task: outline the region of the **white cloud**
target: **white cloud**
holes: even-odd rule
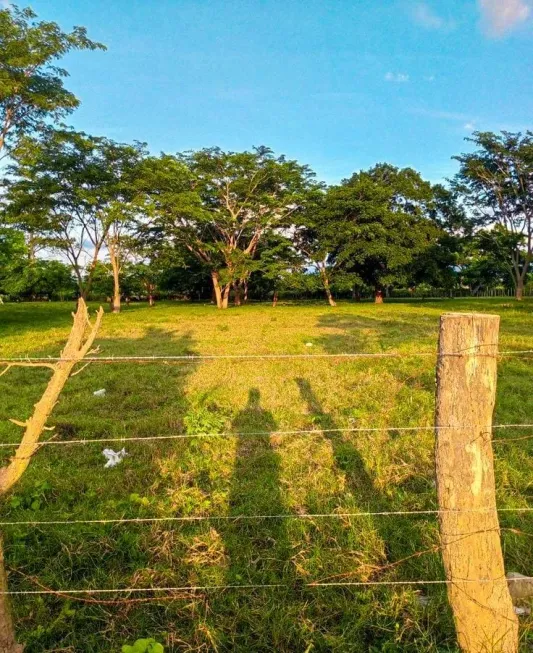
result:
[[[424,1],[420,1],[413,5],[411,9],[413,20],[426,29],[443,30],[452,28],[454,25],[452,21],[447,20],[438,14]]]
[[[463,125],[463,128],[468,131],[472,131],[475,130],[475,123],[471,121],[468,122]]]
[[[9,0],[0,0],[0,8],[3,9],[7,9],[11,7],[11,1]]]
[[[520,24],[526,21],[531,13],[531,8],[532,0],[478,0],[487,32],[494,37],[502,36]]]
[[[427,75],[429,76],[425,76],[424,79],[425,81],[432,82],[436,80],[435,75]]]
[[[391,82],[400,83],[404,83],[409,81],[409,76],[408,74],[387,72],[384,79],[387,81]]]

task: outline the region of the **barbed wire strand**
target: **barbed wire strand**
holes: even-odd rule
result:
[[[51,439],[40,442],[38,446],[53,445],[92,444],[118,442],[118,443],[189,439],[199,438],[242,437],[276,436],[307,434],[334,433],[399,432],[412,432],[450,430],[460,430],[473,428],[490,431],[492,429],[514,429],[533,428],[533,423],[518,423],[514,424],[499,424],[482,427],[478,425],[440,426],[435,425],[407,427],[353,427],[329,429],[307,429],[237,432],[227,431],[219,433],[179,434],[174,435],[117,437],[107,437],[90,439],[86,438],[66,440],[59,440]],[[15,442],[11,443],[0,443],[0,448],[9,448],[18,447],[20,443]],[[502,438],[493,441],[503,442],[511,441],[511,439]],[[528,439],[533,436],[524,436]]]
[[[22,357],[0,358],[0,365],[7,365],[21,363],[29,363],[42,364],[62,362],[71,362],[75,360],[80,363],[110,363],[133,362],[143,363],[158,362],[170,362],[212,360],[257,360],[294,359],[341,358],[407,358],[430,357],[461,357],[466,355],[491,357],[500,356],[531,355],[533,350],[514,350],[485,354],[478,352],[471,352],[467,349],[461,351],[446,353],[436,351],[428,352],[410,352],[404,353],[400,352],[350,353],[286,354],[282,353],[276,354],[206,354],[127,356],[87,356],[80,360],[66,357]],[[495,346],[489,344],[484,347]]]
[[[176,522],[225,521],[239,521],[297,519],[307,520],[331,518],[343,519],[369,517],[387,516],[428,515],[477,513],[524,513],[533,512],[533,507],[483,508],[448,510],[433,509],[408,511],[389,511],[367,512],[363,511],[347,513],[321,513],[303,514],[293,513],[271,514],[211,515],[199,515],[156,517],[146,517],[80,520],[54,520],[44,521],[32,520],[10,521],[0,521],[0,526],[39,526],[62,525],[145,523]]]
[[[415,580],[381,581],[316,582],[307,583],[299,585],[292,585],[285,583],[249,584],[205,585],[138,588],[80,589],[64,589],[54,590],[50,589],[32,590],[10,590],[0,591],[0,595],[45,595],[62,593],[63,594],[86,594],[90,595],[120,593],[179,592],[218,591],[241,589],[292,589],[326,587],[394,586],[411,586],[444,585],[468,583],[484,584],[504,581],[508,583],[528,581],[533,581],[533,577],[507,578],[503,577],[499,579],[493,579]]]

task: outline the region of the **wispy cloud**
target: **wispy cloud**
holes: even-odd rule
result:
[[[441,120],[457,122],[461,122],[465,124],[465,129],[467,124],[474,124],[475,120],[466,114],[458,112],[453,112],[442,110],[436,110],[424,108],[413,108],[408,112],[418,115]]]
[[[390,82],[401,83],[405,83],[409,81],[409,75],[404,73],[399,73],[387,72],[384,78],[386,81]]]
[[[436,78],[435,75],[426,75],[428,76],[424,76],[424,80],[428,82],[432,82],[435,81]]]
[[[420,1],[411,6],[411,13],[413,18],[416,23],[427,29],[440,30],[446,30],[451,29],[455,26],[453,21],[446,19],[435,12],[428,3],[424,1]]]
[[[3,9],[7,9],[11,7],[11,1],[9,0],[0,0],[0,8]]]
[[[464,129],[468,131],[474,131],[476,127],[475,122],[473,121],[467,121],[463,126]]]
[[[482,13],[484,26],[487,33],[492,36],[497,37],[501,37],[525,21],[530,17],[532,8],[533,0],[477,0]]]

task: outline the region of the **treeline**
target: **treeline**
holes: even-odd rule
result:
[[[381,163],[330,187],[318,181],[310,168],[260,146],[245,152],[225,152],[218,148],[153,156],[142,143],[125,144],[71,130],[61,122],[79,103],[64,86],[65,73],[55,62],[70,50],[104,48],[88,38],[83,27],[66,34],[54,23],[39,22],[31,10],[0,9],[0,154],[4,159],[1,202],[0,257],[0,295],[13,299],[109,296],[114,311],[119,311],[122,299],[153,299],[158,295],[199,299],[213,298],[219,308],[253,299],[277,299],[282,296],[316,297],[319,292],[333,305],[337,296],[358,298],[372,294],[377,302],[400,289],[415,294],[435,287],[444,292],[514,287],[517,299],[522,298],[533,254],[533,134],[476,132],[470,140],[471,152],[457,156],[460,171],[446,186],[425,181],[417,171]]]

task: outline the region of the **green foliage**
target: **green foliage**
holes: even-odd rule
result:
[[[139,639],[132,645],[123,645],[121,649],[122,653],[164,653],[164,648],[162,644],[158,643],[155,639],[151,638],[145,639]]]
[[[105,244],[117,246],[124,225],[130,223],[136,213],[134,179],[139,161],[144,155],[143,144],[122,145],[105,138],[94,137],[67,129],[58,130],[46,129],[38,139],[24,137],[12,155],[14,162],[10,169],[13,176],[5,180],[7,206],[4,212],[7,220],[25,230],[44,234],[55,249],[63,254],[71,264],[81,293],[86,294],[90,290],[99,255]],[[86,271],[83,264],[84,256],[91,262]]]
[[[222,286],[248,279],[254,268],[257,249],[262,239],[275,229],[290,226],[292,215],[301,208],[309,188],[313,186],[313,175],[308,168],[283,157],[275,157],[269,148],[259,147],[249,152],[225,152],[218,148],[213,148],[180,154],[174,157],[167,155],[145,161],[141,184],[146,194],[147,210],[155,216],[152,232],[154,240],[171,240],[193,253],[208,270],[219,274]]]
[[[11,496],[8,501],[8,505],[13,509],[28,509],[34,511],[38,511],[47,500],[53,488],[47,480],[39,480],[34,483],[32,487],[28,488],[24,493],[16,493]]]
[[[219,412],[216,407],[208,405],[202,400],[193,408],[191,408],[184,418],[184,423],[187,434],[192,435],[197,435],[209,433],[219,433],[223,431],[226,423],[226,417]]]
[[[75,284],[70,267],[60,261],[39,259],[31,261],[25,258],[4,268],[5,277],[0,282],[0,286],[5,294],[12,298],[25,299],[41,298],[62,300],[75,295]]]
[[[524,285],[533,256],[533,189],[531,180],[533,179],[533,132],[527,130],[526,134],[505,132],[498,134],[490,132],[475,132],[472,138],[467,139],[478,148],[473,152],[455,157],[460,162],[460,170],[454,179],[453,187],[456,193],[460,194],[467,209],[474,218],[479,227],[484,227],[497,225],[513,238],[514,242],[507,246],[505,256],[515,285],[518,289]]]
[[[89,39],[84,27],[75,27],[71,33],[63,32],[56,23],[48,21],[37,21],[37,15],[29,8],[6,7],[0,10],[0,156],[5,148],[9,152],[22,136],[42,127],[47,121],[60,119],[78,106],[78,99],[64,87],[63,82],[68,73],[64,70],[54,63],[72,50],[105,49],[102,45]]]
[[[365,172],[356,173],[340,186],[330,188],[324,203],[323,212],[334,251],[333,257],[338,267],[348,272],[354,273],[368,286],[377,289],[407,281],[414,260],[435,244],[441,232],[430,214],[433,198],[432,186],[423,180],[418,173],[411,169],[399,169],[383,163]]]

